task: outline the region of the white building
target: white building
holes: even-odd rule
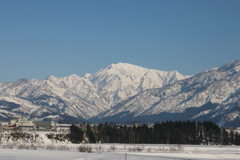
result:
[[[32,130],[35,126],[33,122],[34,121],[28,120],[26,120],[20,117],[21,118],[14,118],[11,120],[10,121],[10,126],[16,126],[17,128],[21,128],[23,130]]]

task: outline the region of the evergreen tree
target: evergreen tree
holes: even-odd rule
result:
[[[229,143],[228,133],[224,128],[223,130],[223,145],[228,145]]]
[[[233,145],[234,143],[234,138],[235,140],[234,135],[234,134],[232,130],[231,129],[230,136],[230,140],[229,138],[230,145]]]
[[[81,129],[73,124],[72,125],[71,127],[70,125],[70,138],[73,144],[74,143],[81,143],[82,142],[84,133],[83,133]]]
[[[113,124],[103,123],[105,124],[99,124],[98,129],[98,134],[97,136],[99,141],[106,143],[141,143],[139,144],[146,143],[153,143],[158,144],[162,143],[169,144],[167,143],[174,144],[221,144],[221,129],[214,123],[210,121],[199,122],[189,121],[168,121],[159,123],[159,122],[154,123],[153,127],[150,127],[145,124],[141,125],[137,127],[135,125],[131,127],[126,127],[126,125],[118,127]],[[224,145],[229,144],[240,143],[240,142],[236,140],[240,139],[238,134],[229,133],[231,138],[228,137],[228,132],[224,131],[223,135],[224,139]],[[92,143],[96,142],[90,138],[91,131],[92,130],[88,129],[87,134]]]
[[[197,131],[198,135],[198,139],[197,137],[198,141],[198,144],[202,144],[203,142],[203,134],[202,129],[203,131],[203,126],[202,122],[198,122],[197,130],[198,129]]]
[[[235,143],[236,145],[240,145],[240,135],[237,131],[235,134]]]
[[[92,143],[96,143],[96,138],[92,130],[90,125],[88,123],[87,126],[87,132],[86,132],[89,139],[89,142]]]

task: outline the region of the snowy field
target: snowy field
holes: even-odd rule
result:
[[[75,160],[106,160],[110,159],[119,160],[124,160],[126,155],[126,159],[131,160],[146,160],[151,159],[155,160],[159,159],[180,160],[188,160],[190,159],[197,160],[225,159],[234,160],[240,159],[240,148],[235,146],[227,146],[221,147],[217,146],[183,145],[183,151],[179,152],[170,152],[168,148],[174,147],[174,145],[151,145],[143,144],[144,148],[142,152],[130,151],[128,147],[133,148],[138,145],[132,145],[114,144],[116,150],[110,150],[110,147],[114,145],[110,144],[101,144],[102,150],[100,151],[96,151],[96,146],[101,146],[94,144],[87,144],[92,147],[92,152],[90,153],[76,151],[79,145],[73,144],[66,144],[69,148],[69,150],[59,150],[57,146],[62,146],[62,144],[53,144],[57,148],[53,150],[47,150],[44,146],[41,148],[24,150],[24,149],[19,150],[16,146],[11,149],[7,148],[3,149],[1,145],[0,154],[0,159],[3,160],[56,160],[70,159]],[[164,148],[169,151],[160,151],[159,148]]]
[[[5,138],[1,138],[0,151],[0,160],[61,160],[65,159],[74,160],[125,160],[125,158],[128,160],[159,160],[163,159],[174,160],[206,160],[221,159],[236,160],[240,160],[240,146],[217,146],[195,145],[180,145],[158,144],[145,144],[141,145],[117,144],[73,144],[68,141],[61,142],[47,139],[45,131],[40,133],[36,133],[39,135],[37,139],[34,143],[31,143],[29,139],[23,139],[16,141],[8,140]],[[79,146],[83,147],[87,147],[91,148],[91,153],[83,152],[79,152]]]

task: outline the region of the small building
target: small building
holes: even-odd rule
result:
[[[33,122],[35,125],[35,129],[39,131],[50,131],[53,127],[50,121],[35,121]]]
[[[34,126],[18,126],[17,128],[23,131],[30,131],[34,130]]]
[[[56,127],[56,131],[61,132],[70,133],[70,128],[72,124],[57,124]]]
[[[16,122],[21,118],[17,117],[14,117],[14,118],[10,120],[9,125],[12,126],[16,124]]]
[[[20,117],[21,118],[16,117],[11,120],[10,121],[10,126],[7,127],[14,126],[20,129],[25,130],[33,130],[33,129],[35,126],[33,122],[34,121],[28,120],[26,120]]]
[[[2,126],[2,130],[7,131],[14,131],[18,128],[14,125],[12,126]]]

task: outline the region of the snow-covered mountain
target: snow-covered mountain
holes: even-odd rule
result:
[[[107,104],[111,107],[126,99],[147,89],[159,88],[166,85],[170,84],[176,81],[184,79],[191,76],[185,76],[176,71],[170,71],[170,72],[148,69],[134,65],[129,64],[125,63],[119,63],[117,64],[113,64],[104,69],[101,70],[94,74],[89,76],[89,80],[95,85],[100,96],[103,97]]]
[[[189,119],[202,120],[212,120],[222,126],[234,126],[239,125],[240,119],[240,59],[227,63],[219,68],[214,68],[198,74],[189,78],[161,87],[163,88],[148,89],[138,94],[119,104],[107,111],[99,115],[93,120],[100,119],[103,121],[130,121],[132,120],[137,121],[152,122],[166,120],[185,120]]]
[[[101,70],[94,74],[85,74],[84,76],[80,77],[76,75],[72,75],[68,77],[58,78],[50,75],[46,80],[40,81],[34,79],[30,80],[22,79],[12,83],[0,83],[0,118],[6,118],[16,116],[19,114],[23,114],[28,117],[36,117],[40,118],[57,117],[60,119],[66,117],[89,119],[90,118],[98,115],[111,108],[121,102],[147,89],[158,88],[189,77],[190,76],[184,76],[176,71],[167,72],[149,69],[125,63],[119,63],[117,64],[113,64],[104,69]]]

